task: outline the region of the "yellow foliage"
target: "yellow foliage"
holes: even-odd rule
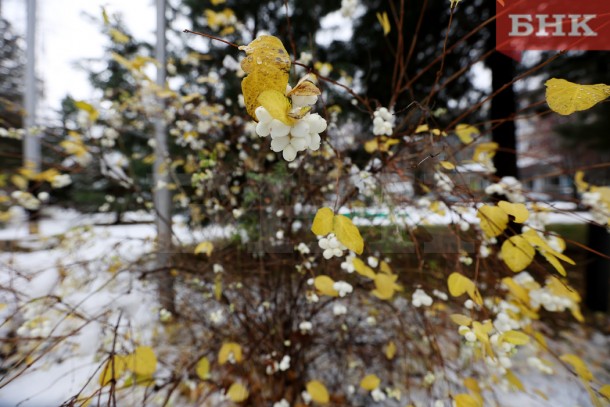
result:
[[[264,35],[257,38],[246,46],[239,47],[246,52],[246,57],[242,60],[241,65],[243,71],[247,74],[242,81],[242,90],[247,111],[251,117],[256,118],[254,111],[260,104],[258,99],[260,94],[265,91],[276,91],[284,95],[288,82],[291,63],[289,56],[281,41],[276,37]]]
[[[507,227],[509,219],[507,214],[501,207],[487,205],[483,205],[478,209],[477,216],[480,220],[480,226],[484,233],[489,237],[495,237],[500,235]]]
[[[329,403],[330,399],[329,393],[323,383],[316,380],[312,380],[306,384],[306,389],[309,394],[314,402],[321,404],[325,404]]]
[[[569,364],[580,378],[586,381],[590,381],[594,378],[592,373],[588,368],[584,361],[577,356],[573,354],[564,354],[560,356],[561,360]]]
[[[568,115],[578,111],[587,110],[610,96],[610,86],[604,84],[586,85],[576,84],[563,79],[552,78],[546,81],[546,99],[549,106],[552,110],[562,115]]]
[[[371,391],[379,387],[379,386],[381,382],[380,378],[374,374],[370,374],[366,376],[360,381],[360,387],[364,389],[364,390]]]
[[[233,383],[229,388],[226,394],[228,398],[232,401],[236,403],[240,403],[244,401],[249,397],[249,393],[246,387],[239,383]]]
[[[336,297],[340,294],[333,288],[334,283],[335,283],[333,279],[326,275],[322,275],[318,276],[314,279],[314,285],[319,292],[324,295]]]
[[[200,243],[196,246],[194,250],[194,254],[196,254],[205,253],[208,257],[212,254],[214,247],[213,243],[212,243],[208,241],[205,241]]]
[[[518,272],[524,270],[533,260],[535,253],[535,248],[521,235],[514,235],[502,243],[501,251],[503,260],[513,272]]]
[[[377,12],[376,15],[379,22],[382,27],[384,35],[385,37],[389,34],[391,30],[391,26],[387,12],[383,11],[385,12],[381,13]]]
[[[227,342],[222,345],[220,350],[218,354],[218,361],[220,365],[227,363],[232,355],[236,363],[240,363],[243,360],[242,349],[240,345],[234,342]]]
[[[385,347],[385,352],[384,350],[385,355],[388,360],[392,360],[395,357],[397,350],[395,343],[392,341],[390,341]]]
[[[157,358],[152,348],[148,346],[138,346],[133,353],[125,357],[125,364],[126,368],[140,376],[151,376],[155,373],[157,366]]]
[[[476,127],[466,124],[458,124],[455,129],[455,132],[457,136],[463,144],[469,144],[473,142],[473,136],[481,135],[479,131]]]
[[[477,398],[471,395],[467,394],[458,394],[453,396],[454,401],[456,407],[482,407],[483,405],[481,401]]]
[[[498,206],[504,210],[508,214],[514,217],[514,222],[519,223],[524,223],[529,217],[529,212],[524,204],[520,203],[512,203],[505,201],[498,202]]]
[[[210,363],[207,357],[202,357],[197,363],[195,370],[198,377],[202,380],[207,380],[210,376]]]
[[[357,228],[350,219],[342,215],[335,215],[331,208],[320,208],[317,212],[312,225],[311,231],[317,235],[325,235],[332,232],[334,233],[339,241],[350,250],[351,250],[358,254],[362,254],[364,246],[364,242]]]
[[[101,386],[105,386],[110,383],[114,380],[115,381],[121,376],[126,369],[125,361],[123,356],[115,355],[106,362],[106,363],[102,369],[99,379],[99,383]]]

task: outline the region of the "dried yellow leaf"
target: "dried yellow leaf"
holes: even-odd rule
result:
[[[256,118],[254,112],[259,105],[258,97],[263,91],[270,90],[274,90],[284,95],[288,82],[291,63],[288,53],[280,40],[273,36],[264,35],[257,38],[247,45],[239,48],[246,52],[246,56],[241,63],[241,67],[247,75],[242,81],[242,90],[247,111],[251,117]]]
[[[552,110],[562,115],[568,115],[578,111],[586,110],[610,97],[610,86],[605,84],[585,85],[576,84],[563,79],[552,78],[545,83],[546,87],[546,99],[549,106]]]

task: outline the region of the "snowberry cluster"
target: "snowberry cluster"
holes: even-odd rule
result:
[[[261,137],[266,137],[271,134],[271,147],[272,151],[277,152],[281,151],[284,159],[290,162],[294,160],[298,152],[308,149],[316,152],[320,147],[321,138],[319,134],[327,128],[326,120],[319,115],[308,113],[292,125],[288,125],[279,120],[274,118],[263,106],[259,106],[255,111],[258,122],[256,129],[256,133]],[[305,96],[291,95],[292,105],[291,113],[297,113],[304,107],[310,106],[316,103],[317,99],[317,95]]]
[[[393,132],[394,121],[395,119],[393,114],[385,107],[381,107],[374,112],[373,127],[374,125],[373,131],[374,135],[385,135],[390,136]]]
[[[343,257],[343,252],[347,249],[337,238],[332,232],[325,237],[321,237],[318,242],[319,247],[323,250],[323,257],[327,260],[333,257]]]
[[[525,198],[523,194],[523,190],[522,185],[517,179],[511,176],[507,176],[501,178],[500,182],[490,185],[485,188],[485,193],[489,195],[497,194],[506,196],[510,202],[520,203],[525,202]]]
[[[419,288],[417,289],[416,289],[412,296],[412,302],[413,306],[417,307],[426,306],[426,307],[432,305],[433,301],[433,300],[429,295],[425,293],[425,291]]]

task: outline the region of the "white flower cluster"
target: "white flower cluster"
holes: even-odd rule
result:
[[[527,359],[527,364],[531,367],[535,368],[544,373],[550,375],[554,373],[554,370],[546,363],[537,357],[533,356],[532,356]]]
[[[28,192],[20,191],[14,191],[11,195],[12,198],[17,201],[18,205],[19,205],[26,209],[31,210],[35,210],[39,209],[41,202],[35,196]]]
[[[432,305],[433,301],[432,297],[425,293],[425,291],[419,288],[415,290],[415,291],[412,295],[412,305],[416,307],[420,307],[423,306],[427,307]]]
[[[274,403],[273,406],[274,407],[290,407],[290,406],[289,402],[285,399],[283,399],[279,401]]]
[[[523,194],[523,190],[522,185],[516,178],[510,176],[506,176],[501,178],[500,182],[490,185],[485,188],[485,193],[489,195],[497,194],[506,196],[510,202],[519,203],[525,202],[525,198]]]
[[[606,204],[602,199],[601,193],[597,192],[583,192],[582,195],[582,204],[590,208],[590,212],[593,217],[594,221],[602,225],[607,225],[610,221],[610,210]]]
[[[373,132],[374,135],[385,135],[390,136],[393,132],[395,118],[392,112],[385,107],[381,107],[374,112],[373,127],[374,125]]]
[[[356,11],[359,4],[359,0],[342,0],[341,3],[341,7],[340,11],[342,16],[348,18],[352,18],[355,14]]]
[[[446,192],[451,192],[454,188],[454,184],[450,177],[446,174],[438,171],[436,171],[434,175],[434,179],[436,183],[437,186],[442,190]]]
[[[549,291],[546,287],[542,287],[542,288],[529,291],[530,303],[535,309],[541,306],[548,311],[555,312],[562,312],[573,307],[575,305],[571,299],[567,297],[559,296],[555,295]]]
[[[273,152],[278,152],[282,151],[283,158],[289,162],[293,161],[296,157],[297,152],[303,151],[309,149],[316,152],[320,147],[321,139],[319,134],[326,130],[327,126],[326,120],[319,115],[308,113],[292,125],[288,125],[279,120],[274,118],[263,106],[260,106],[254,111],[258,121],[256,128],[256,133],[261,137],[266,137],[271,134],[271,148]],[[307,96],[291,95],[292,107],[288,115],[298,113],[301,109],[314,105],[317,101],[318,95],[313,95]],[[291,87],[288,84],[286,93],[291,92]]]
[[[60,175],[55,175],[51,180],[51,187],[57,189],[62,188],[66,186],[71,184],[72,182],[71,178],[69,174],[58,174]]]
[[[353,292],[353,287],[348,283],[344,281],[338,281],[333,284],[333,289],[338,292],[339,296],[340,297],[344,297],[344,296]]]
[[[355,270],[355,266],[353,265],[353,261],[356,257],[355,253],[350,251],[350,252],[346,257],[344,261],[340,264],[341,269],[345,271],[350,274],[354,272]]]
[[[458,329],[458,333],[463,336],[466,340],[467,342],[472,343],[476,342],[477,339],[475,334],[468,326],[461,325]]]
[[[18,140],[21,140],[26,133],[25,129],[9,128],[8,129],[4,128],[0,128],[0,137],[6,138],[10,138]]]
[[[330,233],[325,237],[319,237],[318,245],[323,251],[323,257],[328,260],[334,257],[343,257],[343,252],[348,249],[337,239],[334,233]]]

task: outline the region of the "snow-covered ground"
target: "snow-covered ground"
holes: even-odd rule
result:
[[[102,225],[112,220],[110,215],[83,215],[74,211],[51,209],[40,223],[40,236],[35,239],[29,238],[24,221],[0,230],[0,240],[16,241],[28,250],[0,253],[0,336],[2,348],[0,366],[17,361],[11,353],[11,333],[16,331],[20,339],[20,353],[29,350],[24,361],[11,370],[0,374],[0,407],[19,406],[43,407],[60,405],[73,395],[87,396],[96,387],[103,356],[99,349],[113,349],[115,336],[119,334],[130,339],[133,347],[121,351],[130,353],[136,345],[150,345],[159,326],[159,308],[154,285],[140,278],[140,273],[152,265],[147,256],[154,251],[155,228],[150,214],[131,214],[127,217],[140,223],[129,225]],[[497,390],[498,406],[590,406],[590,399],[579,381],[566,371],[552,376],[535,373],[519,374],[528,391],[516,394]],[[557,343],[559,347],[575,346],[583,358],[594,362],[592,368],[605,380],[610,380],[610,338],[597,333],[592,335],[577,331]],[[368,210],[367,216],[384,224],[390,217],[395,222],[437,224],[457,222],[451,214],[441,215],[417,208],[404,208],[391,214],[383,209]],[[232,228],[210,227],[194,232],[187,227],[183,219],[176,217],[174,221],[175,241],[186,244],[227,237],[236,231]],[[554,223],[582,223],[585,214],[548,214]],[[466,211],[460,215],[470,221],[477,222],[473,211]],[[356,218],[358,224],[376,223],[359,214]],[[547,401],[534,391],[539,390],[547,396]],[[384,406],[394,405],[389,402],[375,405]]]

